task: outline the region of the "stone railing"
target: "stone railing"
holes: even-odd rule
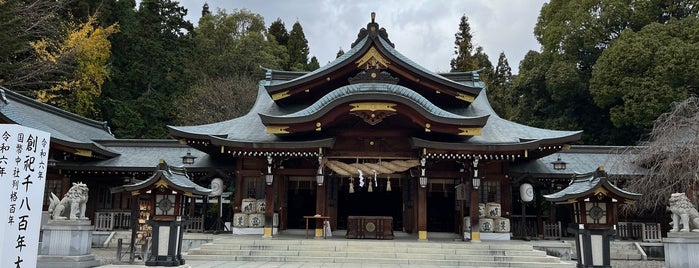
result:
[[[619,222],[617,226],[617,239],[628,240],[640,240],[644,242],[661,242],[661,227],[659,223],[651,223],[629,222]]]
[[[111,231],[117,229],[130,229],[131,223],[131,211],[101,211],[99,212],[95,212],[95,230],[100,231]]]

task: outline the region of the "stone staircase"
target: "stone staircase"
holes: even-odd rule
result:
[[[645,260],[643,253],[637,248],[633,241],[610,241],[610,260]],[[576,252],[576,246],[574,241],[570,241],[569,244],[571,245],[572,257],[573,259],[577,259]]]
[[[643,256],[633,242],[624,242],[610,241],[610,258],[618,260],[643,260]]]
[[[355,263],[398,265],[421,265],[475,267],[531,267],[544,268],[553,267],[575,267],[574,262],[562,262],[559,258],[546,255],[544,251],[534,250],[531,244],[522,243],[492,242],[473,243],[459,242],[428,242],[384,240],[314,239],[266,239],[235,236],[236,237],[218,238],[211,243],[204,244],[199,248],[190,249],[184,259],[189,260],[254,261],[285,262]]]

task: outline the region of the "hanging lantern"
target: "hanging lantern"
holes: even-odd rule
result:
[[[533,190],[533,186],[531,184],[527,183],[523,183],[520,187],[520,194],[522,201],[527,202],[529,202],[533,200],[534,196]]]

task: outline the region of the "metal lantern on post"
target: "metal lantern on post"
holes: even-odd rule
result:
[[[265,176],[265,179],[266,185],[270,186],[273,184],[274,176],[272,173],[272,162],[273,160],[271,156],[267,156],[267,160],[268,164],[267,167],[267,172]]]
[[[478,165],[478,159],[474,160],[474,167],[473,172],[472,185],[474,189],[478,190],[479,188],[481,183],[481,179],[478,174],[477,163]]]
[[[573,209],[575,225],[568,228],[569,232],[576,234],[576,247],[578,259],[578,267],[589,268],[610,267],[610,237],[616,233],[615,227],[618,222],[618,205],[622,203],[629,204],[640,198],[640,194],[624,191],[609,181],[603,166],[592,172],[573,175],[572,181],[568,187],[559,192],[543,196],[549,201],[559,204],[571,204]]]
[[[419,178],[419,183],[421,188],[426,188],[427,184],[427,178],[425,174],[425,170],[426,160],[423,156],[420,161],[421,169],[421,174]]]
[[[192,155],[190,150],[188,148],[186,155],[182,156],[182,163],[186,165],[192,165],[197,157]]]
[[[550,163],[553,165],[554,170],[565,170],[566,168],[567,162],[562,161],[559,154],[559,157],[558,155],[557,160]]]
[[[319,165],[318,171],[316,177],[316,181],[318,186],[323,186],[324,180],[323,170],[323,166],[322,155],[318,157]]]
[[[183,234],[186,225],[190,223],[183,207],[186,199],[195,195],[202,196],[209,196],[213,190],[198,185],[190,180],[184,168],[169,166],[165,161],[161,159],[154,174],[146,180],[112,188],[111,193],[127,192],[131,193],[135,211],[132,211],[132,217],[146,217],[138,219],[138,224],[144,224],[143,226],[132,226],[132,247],[135,243],[135,238],[151,236],[151,253],[145,263],[146,266],[175,266],[184,265],[185,261],[182,257],[181,251]],[[137,230],[147,230],[142,234],[136,235]],[[146,223],[151,228],[145,228]]]

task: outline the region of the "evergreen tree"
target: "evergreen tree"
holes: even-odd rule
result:
[[[336,54],[336,58],[338,58],[343,55],[345,54],[345,52],[341,47]]]
[[[468,22],[468,18],[464,15],[463,15],[460,20],[458,32],[455,35],[455,42],[454,53],[456,57],[452,59],[450,64],[452,72],[457,71],[469,71],[474,70],[478,68],[478,64],[477,60],[473,56],[473,51],[472,36],[470,32],[470,26]]]
[[[56,62],[42,60],[31,44],[35,42],[44,42],[48,44],[58,44],[66,36],[62,30],[66,22],[63,16],[66,4],[70,0],[40,1],[6,0],[0,2],[0,39],[2,43],[0,47],[0,83],[6,87],[34,98],[39,90],[48,88],[59,81],[63,72],[75,67],[75,62],[66,58]],[[56,51],[57,47],[46,47],[52,52]]]
[[[289,40],[287,46],[287,50],[289,54],[289,69],[292,70],[299,71],[306,70],[307,68],[309,51],[308,42],[303,31],[301,24],[297,21],[292,27],[292,29],[289,34]]]
[[[542,7],[534,32],[537,39],[542,44],[542,53],[532,52],[526,60],[540,64],[520,63],[520,72],[513,82],[513,94],[518,102],[513,119],[519,122],[545,128],[562,129],[581,129],[585,131],[581,142],[588,144],[611,144],[620,145],[631,144],[637,140],[641,134],[637,129],[615,127],[611,120],[609,106],[598,106],[593,100],[590,90],[590,79],[598,59],[605,49],[614,45],[616,40],[625,29],[637,31],[655,20],[662,20],[668,1],[655,0],[651,1],[603,0],[583,1],[551,0]]]
[[[494,73],[489,79],[488,96],[491,104],[496,113],[505,118],[509,118],[510,113],[507,108],[511,106],[507,96],[507,88],[510,86],[512,78],[511,68],[504,52],[501,52],[499,56],[497,65]]]
[[[123,138],[164,138],[167,132],[164,126],[172,122],[172,98],[188,87],[192,80],[185,69],[187,60],[191,54],[193,25],[185,19],[187,11],[176,2],[169,0],[143,0],[134,12],[133,1],[128,1],[117,1],[115,16],[122,24],[121,33],[113,35],[113,46],[112,77],[103,89],[102,99],[103,99],[102,113],[109,121],[116,136]]]
[[[312,71],[317,69],[320,68],[320,65],[316,57],[314,56],[313,56],[308,64],[306,68],[306,71]]]
[[[287,46],[289,39],[289,34],[287,31],[283,22],[280,18],[278,18],[269,26],[268,31],[268,33],[273,36],[274,36],[279,45],[286,46]]]

